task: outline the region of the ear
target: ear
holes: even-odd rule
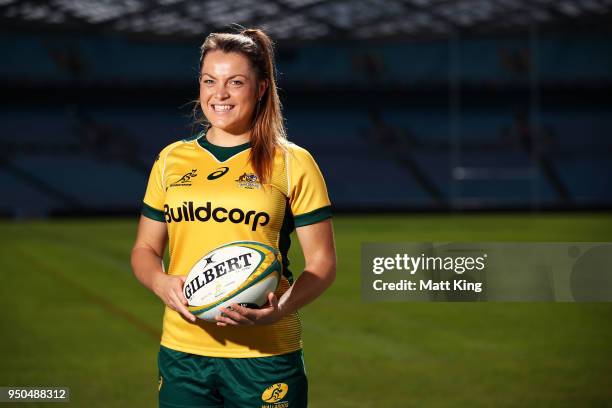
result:
[[[266,91],[268,87],[268,80],[266,79],[259,81],[258,94],[258,100],[262,98]]]

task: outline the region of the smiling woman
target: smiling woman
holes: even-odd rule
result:
[[[212,51],[207,54],[203,64],[200,83],[200,102],[203,112],[215,129],[214,132],[225,133],[224,136],[209,133],[208,138],[211,142],[225,139],[228,135],[234,146],[249,141],[249,131],[252,125],[254,108],[259,103],[267,87],[267,82],[258,78],[252,74],[249,60],[240,53],[226,53],[222,51]]]
[[[307,403],[307,384],[302,353],[301,326],[297,310],[320,296],[334,280],[336,260],[329,199],[323,177],[315,161],[307,151],[287,141],[276,85],[272,41],[262,30],[247,29],[237,33],[214,33],[209,35],[201,48],[199,94],[196,110],[204,116],[204,130],[192,137],[171,144],[162,150],[153,166],[147,187],[135,245],[132,251],[132,268],[137,279],[156,294],[166,305],[159,358],[160,386],[159,407],[305,407]],[[238,304],[222,309],[214,321],[198,320],[189,312],[183,290],[186,276],[208,252],[225,244],[248,241],[270,247],[281,255],[282,274],[276,291],[268,295],[266,304],[257,309]],[[306,267],[294,282],[287,256],[291,242],[290,234],[295,230],[303,251]],[[162,260],[167,242],[171,260],[168,273],[164,273]]]
[[[250,141],[252,150],[250,156],[255,172],[265,181],[270,174],[275,149],[283,149],[286,135],[276,83],[276,76],[272,41],[263,31],[246,29],[239,34],[221,33],[213,33],[208,36],[201,48],[200,67],[200,85],[199,106],[209,128],[206,139],[217,146],[229,147]]]

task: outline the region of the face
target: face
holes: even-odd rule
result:
[[[225,53],[221,51],[211,51],[205,57],[202,66],[200,85],[200,101],[201,107],[206,117],[212,126],[233,134],[243,134],[250,128],[258,98],[262,96],[266,87],[266,82],[257,80],[256,74],[247,57],[239,53]]]

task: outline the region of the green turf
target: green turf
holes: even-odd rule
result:
[[[612,404],[612,350],[612,304],[526,303],[413,303],[363,304],[360,295],[359,249],[363,241],[612,241],[612,217],[606,214],[584,215],[426,216],[360,216],[334,218],[339,261],[337,281],[324,296],[303,310],[305,353],[313,407],[603,407]],[[102,220],[0,223],[0,252],[2,280],[0,287],[0,385],[63,385],[71,387],[73,407],[150,407],[156,404],[156,356],[162,308],[158,300],[137,283],[130,272],[128,258],[135,230],[135,220]],[[302,264],[296,244],[291,250],[295,270]]]

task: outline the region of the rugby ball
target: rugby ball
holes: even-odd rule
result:
[[[282,267],[281,256],[275,248],[258,242],[246,241],[228,243],[219,247],[206,254],[193,266],[186,279],[183,288],[183,293],[188,302],[188,310],[198,318],[208,321],[214,321],[219,312],[219,307],[226,307],[232,304],[240,304],[247,307],[257,308],[266,303],[268,294],[276,290],[280,281]]]

